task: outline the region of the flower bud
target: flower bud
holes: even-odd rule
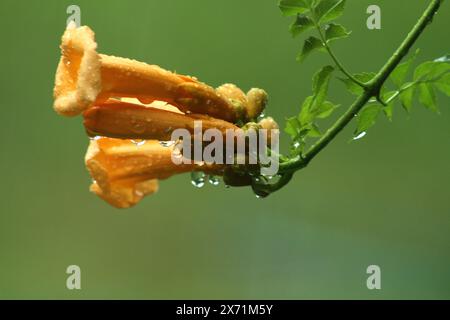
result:
[[[268,96],[267,94],[264,90],[256,88],[253,88],[248,91],[247,96],[247,115],[249,119],[254,119],[259,115],[262,113],[265,108],[268,101]]]

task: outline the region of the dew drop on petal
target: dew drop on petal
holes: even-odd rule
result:
[[[199,166],[204,166],[205,164],[205,162],[203,161],[194,161],[195,164]]]
[[[159,144],[164,147],[170,147],[174,145],[175,143],[175,141],[159,141]]]
[[[134,140],[133,139],[131,140],[130,141],[137,146],[141,146],[145,144],[146,142],[147,141],[142,139]]]

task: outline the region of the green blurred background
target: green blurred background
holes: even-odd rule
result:
[[[275,0],[217,0],[85,1],[23,1],[1,0],[0,36],[2,40],[0,84],[2,100],[0,129],[2,181],[0,188],[0,298],[124,298],[128,299],[209,298],[268,298],[273,299],[346,298],[450,298],[450,107],[448,98],[439,95],[440,117],[416,105],[409,116],[396,107],[393,124],[383,119],[360,141],[348,143],[355,125],[350,126],[284,189],[264,200],[255,198],[250,190],[208,185],[199,190],[192,186],[188,175],[177,176],[161,183],[160,191],[129,210],[116,210],[87,191],[90,179],[82,162],[88,142],[79,118],[66,119],[56,115],[52,109],[52,91],[55,71],[59,56],[59,42],[65,27],[67,5],[74,4],[81,6],[81,21],[95,30],[100,52],[147,61],[184,74],[191,74],[212,85],[233,82],[246,90],[254,86],[266,89],[270,95],[269,113],[281,122],[296,112],[300,103],[310,92],[312,74],[330,61],[327,55],[316,54],[300,65],[294,60],[302,42],[291,38],[288,29],[291,19],[282,17]],[[423,11],[429,0],[349,0],[341,22],[353,31],[351,38],[336,42],[335,51],[353,72],[376,71],[390,55]],[[434,22],[417,44],[422,50],[420,60],[431,59],[449,53],[450,6],[446,2]],[[366,9],[372,3],[382,7],[382,30],[372,32],[366,28]],[[382,291],[366,289],[366,267],[372,264],[380,265],[382,272]],[[82,290],[66,290],[66,267],[72,264],[80,265],[82,273]],[[352,99],[338,81],[333,81],[331,99],[346,106]]]

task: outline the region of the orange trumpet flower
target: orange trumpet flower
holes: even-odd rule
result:
[[[134,205],[147,195],[158,191],[158,180],[167,178],[175,174],[196,171],[201,171],[215,175],[223,175],[226,165],[185,161],[175,163],[172,158],[177,151],[175,141],[165,145],[162,141],[170,141],[173,131],[180,128],[187,129],[190,134],[194,134],[195,122],[201,120],[202,130],[217,129],[224,133],[229,129],[238,130],[238,123],[242,125],[257,118],[261,113],[267,103],[267,93],[261,89],[252,89],[246,94],[234,84],[225,84],[215,89],[190,76],[180,75],[163,69],[158,66],[132,60],[97,53],[97,44],[92,30],[86,26],[77,28],[74,24],[69,24],[62,38],[60,61],[57,68],[54,91],[54,108],[57,113],[67,116],[83,115],[85,129],[92,138],[85,157],[85,164],[93,180],[90,190],[115,207],[126,208]],[[258,128],[277,129],[277,125],[270,117],[257,124],[251,123]],[[130,140],[145,140],[142,145],[134,143]],[[178,157],[184,157],[178,149]]]
[[[173,175],[197,170],[220,175],[223,170],[224,165],[196,164],[174,164],[171,157],[176,145],[164,146],[155,140],[148,140],[145,144],[138,146],[129,140],[107,138],[91,139],[85,158],[85,163],[93,180],[90,190],[114,206],[120,208],[126,208],[134,205],[146,195],[154,193],[158,190],[158,180],[168,178]]]
[[[93,31],[87,26],[77,28],[74,24],[69,24],[62,38],[61,49],[61,57],[57,70],[54,91],[54,109],[60,114],[67,116],[75,116],[92,106],[94,102],[104,101],[111,97],[129,97],[136,98],[145,103],[158,100],[167,102],[184,112],[189,112],[208,115],[231,122],[246,121],[260,113],[265,106],[267,95],[262,89],[251,90],[248,97],[243,94],[242,99],[235,99],[236,92],[243,92],[235,86],[231,89],[227,87],[215,89],[199,81],[194,77],[179,75],[156,66],[134,60],[106,55],[97,53],[97,45]]]

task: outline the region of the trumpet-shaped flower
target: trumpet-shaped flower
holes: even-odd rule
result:
[[[279,129],[273,119],[267,118],[257,123],[252,122],[261,114],[267,103],[267,93],[261,89],[252,89],[246,94],[234,84],[225,84],[215,89],[190,76],[180,75],[166,70],[158,66],[132,60],[98,53],[94,32],[87,26],[77,28],[74,24],[69,24],[62,38],[61,47],[61,57],[57,68],[54,91],[54,108],[57,113],[67,116],[83,115],[85,129],[91,139],[85,158],[86,166],[93,180],[90,190],[115,207],[126,208],[134,205],[145,196],[158,191],[158,181],[180,173],[200,171],[215,175],[233,175],[233,170],[225,164],[193,161],[173,161],[174,155],[183,158],[183,154],[177,148],[179,141],[163,142],[172,140],[172,133],[178,129],[186,129],[189,137],[196,135],[196,122],[201,121],[203,131],[210,129],[217,129],[220,137],[230,130],[238,130],[240,125],[248,124],[242,128],[270,129]],[[233,179],[234,185],[245,185],[239,175]],[[143,140],[139,145],[132,140]]]

